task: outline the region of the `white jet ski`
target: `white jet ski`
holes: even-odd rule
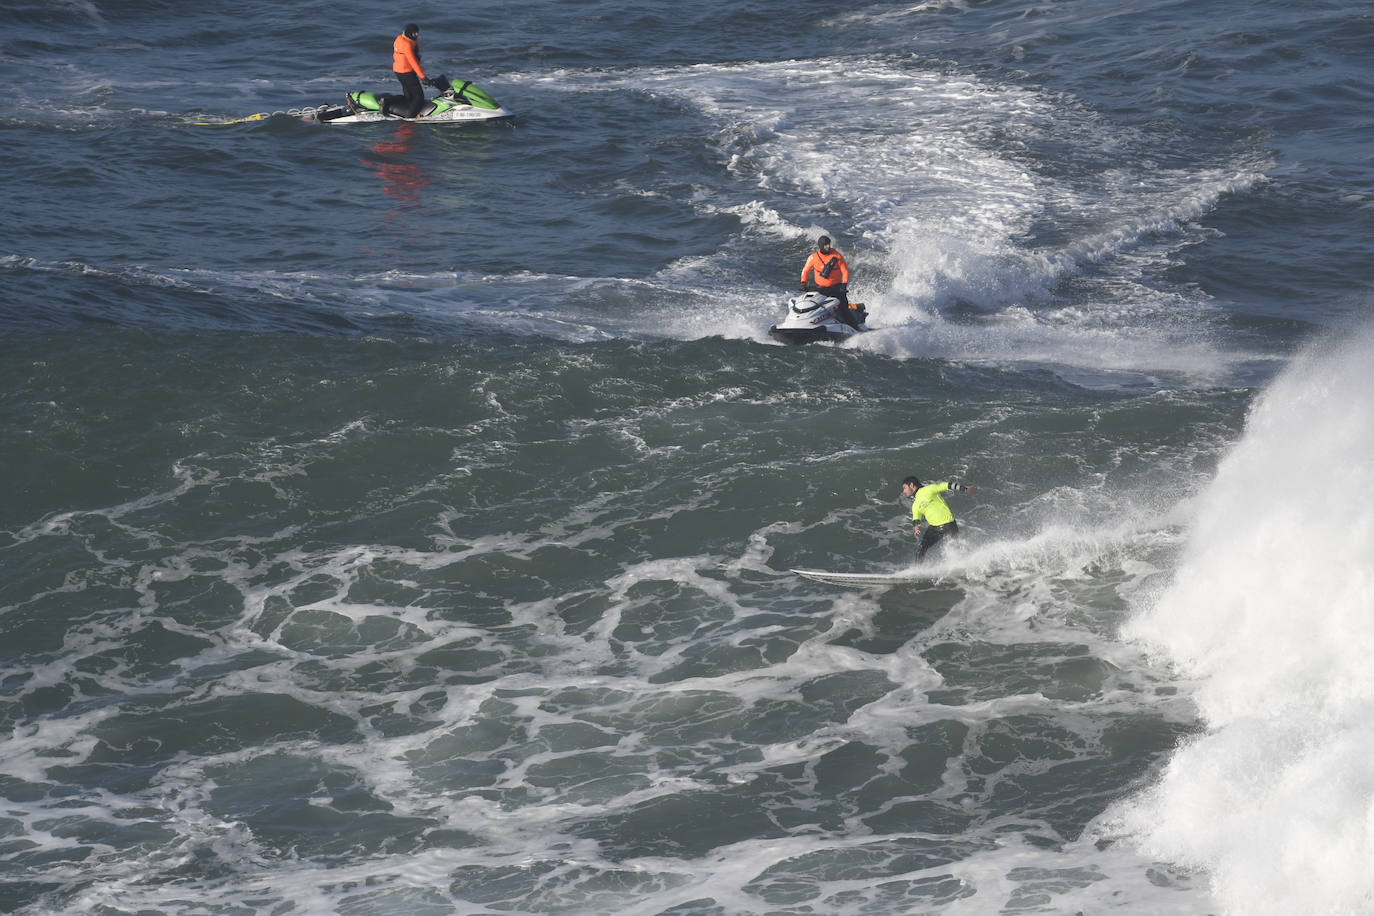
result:
[[[440,94],[424,103],[414,118],[405,118],[398,115],[384,114],[380,111],[381,94],[368,91],[357,91],[348,93],[345,104],[338,106],[325,106],[315,110],[310,119],[321,123],[338,124],[373,123],[388,121],[449,125],[507,120],[515,117],[486,92],[468,81],[453,83],[445,74],[432,79],[429,83],[440,90]]]
[[[769,328],[769,334],[774,338],[788,344],[803,344],[815,342],[842,342],[868,329],[866,325],[867,313],[862,303],[850,303],[847,309],[836,299],[814,290],[791,298],[787,303],[787,312],[783,319]],[[853,323],[843,320],[840,316],[846,312]]]

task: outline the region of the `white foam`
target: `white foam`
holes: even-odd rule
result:
[[[1152,853],[1209,871],[1225,910],[1238,913],[1363,912],[1374,898],[1374,773],[1367,764],[1374,751],[1374,565],[1374,463],[1374,331],[1365,329],[1338,347],[1319,346],[1306,353],[1254,404],[1243,439],[1220,465],[1214,482],[1200,500],[1188,547],[1170,587],[1126,629],[1127,635],[1154,647],[1186,677],[1198,680],[1195,700],[1207,732],[1179,750],[1153,789],[1121,811],[1118,822]]]

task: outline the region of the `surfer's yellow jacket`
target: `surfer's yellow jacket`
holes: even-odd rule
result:
[[[912,518],[915,523],[919,523],[923,517],[930,526],[941,526],[954,521],[954,516],[940,494],[950,490],[948,481],[923,485],[914,493],[912,505]]]

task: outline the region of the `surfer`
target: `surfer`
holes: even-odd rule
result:
[[[847,293],[850,271],[842,254],[832,247],[830,237],[823,235],[817,240],[817,250],[811,253],[803,267],[800,278],[802,290],[816,291],[839,300],[840,306],[838,310],[840,319],[857,328],[857,319],[852,316]]]
[[[393,71],[402,86],[404,97],[399,99],[391,95],[377,96],[379,109],[383,115],[396,114],[406,118],[414,118],[424,102],[424,92],[421,81],[433,85],[422,69],[418,42],[419,26],[413,22],[404,26],[402,34],[397,36],[393,44]],[[396,106],[395,110],[389,111],[388,106],[394,99]]]
[[[950,491],[970,493],[976,493],[978,488],[953,482],[928,483],[924,485],[916,476],[908,476],[902,481],[901,490],[903,496],[912,500],[913,533],[920,539],[917,555],[919,561],[927,552],[945,538],[958,535],[958,527],[953,515],[941,494]],[[926,526],[922,534],[921,523],[924,519]]]

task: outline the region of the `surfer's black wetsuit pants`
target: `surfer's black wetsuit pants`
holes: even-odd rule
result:
[[[404,98],[389,98],[386,109],[389,113],[403,117],[414,118],[425,101],[423,87],[418,76],[413,72],[395,74],[400,82],[404,92]]]
[[[922,535],[916,558],[921,560],[927,552],[946,537],[957,535],[958,531],[957,522],[951,521],[943,525],[935,526],[927,526]]]

